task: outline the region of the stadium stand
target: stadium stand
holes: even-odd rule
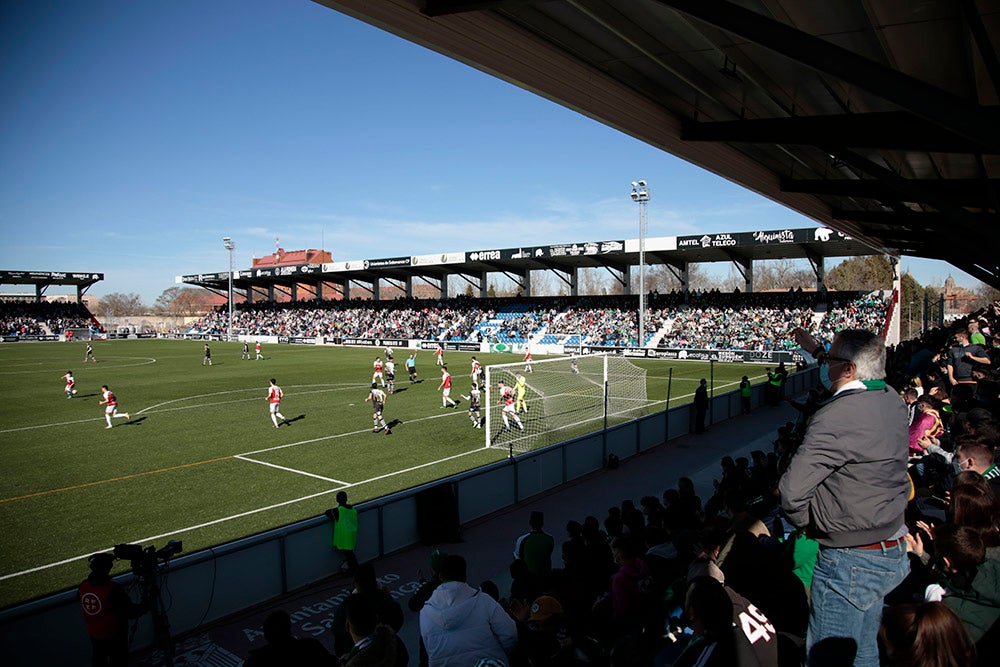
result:
[[[58,335],[68,328],[78,328],[89,327],[96,330],[103,330],[97,320],[84,305],[75,303],[48,302],[32,303],[0,301],[0,335]]]
[[[460,298],[447,301],[402,299],[382,303],[367,300],[239,304],[234,320],[234,329],[238,334],[346,338],[376,338],[385,337],[526,345],[531,343],[620,347],[635,346],[638,335],[638,318],[630,296],[473,300]],[[677,348],[753,350],[788,350],[795,345],[785,334],[799,325],[829,341],[835,331],[844,328],[875,328],[885,321],[887,306],[880,294],[837,293],[828,312],[815,303],[816,295],[799,293],[731,294],[694,292],[686,304],[680,294],[652,295],[646,314],[644,345]],[[189,333],[224,333],[227,314],[222,309],[210,313],[192,326]]]

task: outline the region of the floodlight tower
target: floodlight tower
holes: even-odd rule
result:
[[[235,244],[229,236],[223,238],[224,247],[228,250],[229,254],[228,291],[228,319],[227,340],[231,341],[233,333],[233,253],[235,249]]]
[[[647,220],[647,207],[650,197],[650,193],[645,180],[632,181],[631,199],[639,205],[639,269],[640,273],[639,290],[638,335],[638,341],[639,347],[644,347],[645,296],[645,272],[644,249]]]

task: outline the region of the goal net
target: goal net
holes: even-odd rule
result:
[[[525,362],[486,367],[484,395],[486,446],[519,452],[524,452],[602,429],[606,417],[609,425],[630,420],[643,415],[647,404],[646,371],[622,357],[603,354],[570,357],[531,362],[531,372],[527,372]]]

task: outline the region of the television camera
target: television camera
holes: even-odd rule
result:
[[[117,559],[130,561],[133,572],[137,577],[150,577],[155,575],[160,563],[166,563],[172,557],[182,551],[182,542],[178,540],[170,540],[166,545],[158,549],[151,545],[145,548],[137,544],[119,544],[114,546],[113,554]]]

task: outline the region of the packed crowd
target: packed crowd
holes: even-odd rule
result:
[[[61,334],[66,328],[97,327],[96,319],[83,304],[54,302],[29,303],[0,301],[0,335],[30,335]]]
[[[445,341],[524,343],[539,335],[549,335],[552,343],[569,336],[588,345],[621,347],[637,345],[638,325],[635,297],[607,296],[601,297],[478,300],[464,297],[442,301],[398,300],[383,302],[357,300],[341,301],[241,304],[234,315],[234,330],[239,334],[342,338],[410,338]],[[659,335],[658,347],[704,349],[779,350],[794,347],[786,332],[798,326],[827,335],[844,328],[864,328],[880,331],[886,316],[886,303],[878,296],[843,294],[844,306],[837,302],[825,317],[814,312],[815,295],[789,294],[729,294],[706,292],[690,294],[687,304],[680,294],[650,295],[644,326],[644,345]],[[227,330],[228,315],[222,308],[205,316],[191,328],[194,332],[221,333]]]
[[[820,337],[826,340],[832,340],[834,332],[847,328],[857,328],[880,332],[885,323],[888,305],[884,299],[873,295],[863,295],[853,300],[845,301],[835,297],[831,298],[828,311],[819,323],[818,332]]]
[[[427,301],[404,299],[381,302],[362,300],[338,301],[334,300],[279,303],[269,302],[238,305],[234,315],[233,330],[241,334],[342,338],[409,338],[430,340],[475,339],[477,325],[494,317],[495,311],[488,301],[471,300],[461,297],[444,301]],[[192,330],[204,333],[224,333],[228,326],[228,314],[223,308],[208,314],[195,323]]]

